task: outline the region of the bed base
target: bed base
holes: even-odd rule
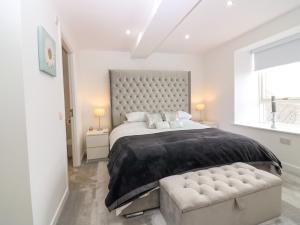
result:
[[[144,213],[144,211],[140,211],[142,212],[138,212],[130,214],[125,215],[125,216],[127,219],[135,217],[142,216]]]

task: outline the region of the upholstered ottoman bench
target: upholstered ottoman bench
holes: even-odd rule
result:
[[[280,178],[276,176],[243,163],[236,163],[229,165],[172,176],[160,180],[160,209],[168,224],[169,225],[255,225],[281,215],[281,188],[282,182]]]

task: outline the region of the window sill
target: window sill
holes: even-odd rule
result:
[[[300,126],[296,126],[283,124],[279,123],[276,124],[277,127],[275,128],[271,128],[271,124],[269,123],[253,123],[249,124],[247,123],[235,122],[234,125],[239,126],[247,127],[252,128],[263,130],[267,130],[269,131],[283,133],[287,134],[300,135]]]

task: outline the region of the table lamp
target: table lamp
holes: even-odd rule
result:
[[[201,113],[205,108],[205,104],[201,103],[200,103],[196,105],[196,110],[200,112],[200,123],[202,121],[201,116],[202,118]]]
[[[98,129],[100,132],[101,128],[100,123],[101,117],[105,115],[105,111],[104,108],[95,108],[94,113],[97,118],[98,116],[99,121],[99,125]]]
[[[272,115],[271,124],[271,128],[275,129],[276,127],[276,110],[277,112],[276,107],[276,98],[275,96],[271,96],[271,106],[272,112],[271,110]]]

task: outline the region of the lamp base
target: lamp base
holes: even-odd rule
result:
[[[99,115],[99,118],[98,129],[96,130],[101,131],[101,126],[100,121],[101,123],[101,117]]]
[[[275,129],[276,127],[276,115],[275,117],[276,112],[272,112],[271,126],[272,129]]]

